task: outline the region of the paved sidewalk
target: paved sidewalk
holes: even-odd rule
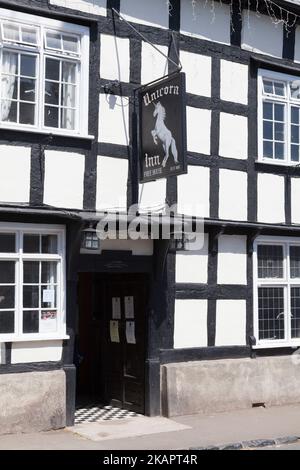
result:
[[[62,430],[39,433],[0,436],[0,450],[8,449],[77,450],[138,450],[142,449],[163,450],[185,449],[233,443],[258,439],[275,439],[288,436],[300,436],[300,405],[266,408],[259,408],[207,415],[198,415],[184,416],[171,419],[138,417],[116,421],[85,424]]]

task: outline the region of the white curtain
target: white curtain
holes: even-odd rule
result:
[[[2,76],[1,84],[2,92],[2,99],[6,99],[8,101],[2,101],[1,112],[1,117],[2,121],[6,121],[9,115],[11,107],[11,100],[13,96],[16,78],[15,74],[17,67],[18,55],[10,52],[4,51],[2,57],[2,70],[1,68]],[[9,73],[11,75],[5,75]]]
[[[62,92],[63,94],[63,98],[62,105],[68,108],[75,108],[76,100],[76,86],[71,84],[75,84],[76,72],[76,64],[68,62],[63,62],[63,72],[62,76],[63,82],[68,82],[68,84],[64,84]],[[62,111],[61,124],[62,128],[69,129],[75,129],[75,113],[74,109],[69,109],[63,108]]]

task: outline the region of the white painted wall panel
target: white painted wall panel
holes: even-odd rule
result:
[[[282,24],[275,25],[272,20],[268,15],[258,15],[254,12],[245,11],[243,15],[242,41],[242,48],[251,51],[264,54],[282,58],[283,34]]]
[[[217,346],[246,345],[246,300],[217,300],[216,321],[216,336],[215,345]]]
[[[184,51],[180,51],[180,59],[182,66],[182,71],[186,73],[186,92],[202,96],[211,97],[211,57],[189,52]]]
[[[214,2],[214,7],[212,8],[211,2],[204,0],[197,0],[197,2],[193,2],[190,0],[181,0],[181,33],[211,41],[228,44],[230,44],[230,10],[228,6]]]
[[[97,178],[96,201],[96,206],[97,210],[105,209],[116,210],[126,210],[127,204],[127,190],[128,168],[128,160],[126,159],[113,158],[104,156],[98,156],[97,161]]]
[[[218,240],[218,277],[217,275],[218,284],[228,284],[243,285],[247,283],[247,251],[246,249],[247,237],[242,235],[221,235]]]
[[[209,155],[210,153],[210,146],[211,124],[211,111],[203,109],[186,106],[186,110],[187,132],[187,149],[192,152],[202,153]]]
[[[100,102],[99,117],[99,133],[98,140],[101,142],[123,145],[129,145],[129,131],[128,127],[129,103],[128,99],[119,96],[113,95],[100,94],[99,98]]]
[[[220,112],[220,131],[219,154],[224,157],[230,158],[243,159],[247,159],[248,155],[248,120],[245,116],[233,115],[228,113],[224,113]]]
[[[299,224],[300,222],[300,179],[298,178],[291,178],[291,215],[292,223],[296,223]]]
[[[297,28],[296,26],[295,41],[295,47],[294,58],[295,62],[300,62],[300,26],[298,26]]]
[[[233,220],[247,220],[247,173],[243,172],[224,169],[220,169],[219,192],[219,218]]]
[[[209,168],[196,166],[188,166],[188,173],[185,175],[181,175],[177,178],[178,184],[178,212],[183,214],[201,217],[209,217],[209,181],[210,173]]]
[[[177,252],[176,257],[176,283],[207,283],[208,267],[208,235],[204,233],[204,243],[202,248],[198,250],[193,251],[189,251]]]
[[[20,363],[43,362],[50,361],[55,362],[60,361],[62,356],[62,340],[53,340],[51,341],[40,341],[22,342],[18,342],[12,343],[11,358],[11,363],[14,364]]]
[[[45,168],[44,191],[44,203],[56,207],[82,209],[83,205],[84,178],[85,162],[85,156],[80,154],[66,152],[45,150]]]
[[[168,60],[156,50],[149,44],[143,41],[142,42],[142,49],[141,72],[141,83],[144,85],[150,82],[162,77],[168,73]],[[164,55],[168,55],[168,48],[165,46],[155,45]]]
[[[129,82],[130,70],[129,41],[127,38],[120,38],[111,35],[101,34],[100,70],[100,74],[101,78],[126,82]]]
[[[107,0],[50,0],[50,4],[62,7],[64,7],[83,12],[98,15],[106,16],[106,6]]]
[[[153,0],[149,1],[133,0],[121,0],[120,5],[120,12],[128,21],[147,25],[157,27],[164,28],[168,28],[169,23],[169,19],[168,6],[166,0]]]
[[[31,151],[30,147],[24,147],[5,145],[0,145],[0,202],[29,202],[30,194],[30,187]]]
[[[258,173],[258,215],[257,217],[259,222],[274,223],[280,223],[285,222],[285,212],[284,208],[285,204],[284,178],[285,177],[271,174]]]
[[[164,211],[165,206],[166,202],[166,179],[161,179],[151,182],[143,183],[139,185],[139,208],[141,212],[146,212],[150,210],[150,209],[155,212],[160,212]]]
[[[175,302],[174,327],[174,348],[207,347],[207,300],[202,300],[180,299],[176,299]]]
[[[247,105],[248,101],[248,66],[234,62],[225,60],[221,60],[221,89],[220,96],[222,100],[239,103]]]

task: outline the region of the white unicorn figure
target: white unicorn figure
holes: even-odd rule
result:
[[[154,142],[157,146],[158,143],[157,138],[159,138],[162,143],[165,154],[162,164],[163,167],[165,167],[169,156],[170,146],[174,159],[175,163],[178,163],[178,154],[175,140],[172,135],[171,131],[165,126],[164,121],[166,117],[166,113],[165,108],[158,101],[157,104],[154,104],[155,109],[153,115],[155,117],[157,116],[155,127],[151,132]]]

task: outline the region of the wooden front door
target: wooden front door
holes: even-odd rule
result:
[[[106,365],[105,369],[106,397],[108,402],[140,413],[144,413],[145,403],[145,360],[146,326],[147,286],[147,277],[140,274],[130,274],[126,275],[108,275],[106,279],[105,325],[106,353],[104,359]]]

